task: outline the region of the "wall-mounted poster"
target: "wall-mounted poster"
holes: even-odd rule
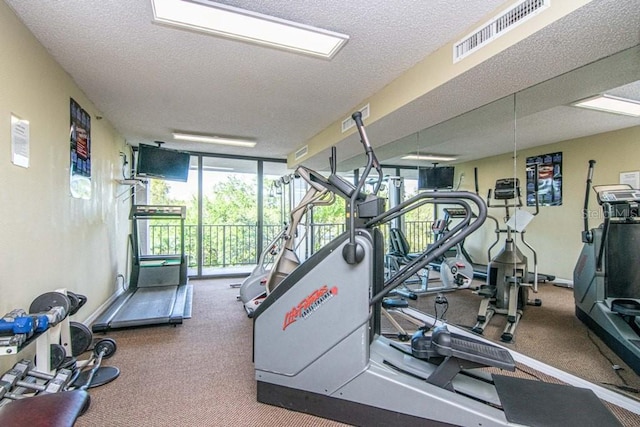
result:
[[[538,202],[540,206],[558,206],[562,205],[562,152],[529,157],[526,160],[527,182],[526,196],[527,200],[527,206],[535,206],[535,171],[537,168],[538,174]]]
[[[71,150],[70,179],[70,187],[71,195],[76,198],[91,199],[91,117],[72,97],[70,100],[70,146]]]

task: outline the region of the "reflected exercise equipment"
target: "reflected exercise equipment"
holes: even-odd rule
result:
[[[493,196],[495,200],[500,200],[503,204],[491,205],[492,194],[490,189],[487,199],[487,207],[505,208],[506,229],[496,229],[496,235],[506,234],[506,238],[502,249],[495,257],[491,258],[491,250],[496,243],[489,248],[490,261],[487,267],[487,276],[486,283],[479,288],[478,294],[483,297],[479,308],[476,325],[471,330],[482,335],[486,326],[490,321],[494,314],[506,314],[507,322],[500,339],[505,342],[511,342],[526,305],[539,306],[543,303],[538,299],[528,300],[530,286],[536,293],[538,284],[537,269],[537,255],[534,249],[526,242],[524,237],[526,224],[538,213],[537,195],[536,199],[536,209],[533,215],[519,208],[523,207],[518,178],[504,178],[496,181]],[[516,245],[514,234],[520,234],[522,243],[530,250],[534,257],[534,274],[531,283],[527,279],[529,275],[527,258]],[[516,209],[515,215],[511,216],[510,208]]]
[[[588,203],[595,161],[591,159],[589,166],[583,214],[584,222],[584,229],[582,233],[583,248],[574,270],[574,288],[575,310],[577,317],[591,329],[640,376],[640,265],[637,261],[640,250],[640,191],[626,184],[601,185],[593,187],[599,204],[602,208],[604,220],[600,227],[589,229],[589,216]]]

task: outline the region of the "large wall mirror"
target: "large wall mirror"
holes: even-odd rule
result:
[[[529,293],[529,299],[542,298],[542,307],[525,307],[523,319],[531,318],[528,328],[521,321],[510,348],[597,383],[610,383],[614,389],[627,383],[640,390],[640,377],[628,368],[616,372],[610,366],[620,360],[594,333],[583,325],[574,314],[573,273],[583,245],[582,239],[585,191],[589,160],[596,160],[593,184],[617,184],[622,180],[640,176],[640,117],[576,107],[576,102],[604,94],[640,102],[640,45],[626,50],[558,76],[406,137],[380,149],[382,153],[407,145],[420,160],[392,157],[384,163],[427,167],[451,165],[455,167],[454,188],[476,192],[485,199],[500,178],[518,178],[522,198],[522,209],[535,214],[532,178],[535,164],[538,178],[539,211],[525,227],[526,242],[536,250],[536,257],[520,241],[520,235],[515,235],[516,243],[527,257],[528,270],[533,273],[535,257],[539,274],[555,277],[554,283],[541,282],[539,294]],[[495,223],[487,221],[484,226],[465,241],[465,249],[476,264],[485,264],[504,247],[505,235],[499,235],[500,241],[488,255],[488,249],[496,240]],[[471,327],[475,324],[481,297],[467,292],[463,298],[450,293],[448,321]],[[597,227],[603,220],[602,210],[592,193],[589,207],[590,227]],[[499,342],[506,316],[495,316],[496,326],[487,326],[484,335]],[[504,228],[505,208],[489,208],[489,212]],[[425,298],[424,311],[433,312],[433,302]],[[576,347],[583,356],[578,360],[574,359]],[[605,357],[589,357],[600,351]],[[569,348],[573,349],[564,359],[562,355]],[[454,157],[451,162],[441,157]],[[527,334],[518,340],[518,333]]]

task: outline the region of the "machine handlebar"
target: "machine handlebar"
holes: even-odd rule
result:
[[[362,113],[356,110],[352,115],[367,157],[367,163],[362,175],[359,180],[355,190],[351,196],[349,208],[349,241],[343,249],[343,257],[348,264],[357,264],[363,259],[364,255],[359,249],[355,239],[355,215],[356,206],[359,195],[366,182],[368,176],[373,166],[378,171],[379,178],[373,193],[375,196],[379,192],[383,179],[383,174],[381,166],[376,157],[370,144],[365,131],[362,119]]]
[[[448,250],[464,240],[469,235],[479,228],[487,218],[487,207],[483,199],[474,193],[462,191],[443,192],[425,191],[401,203],[369,221],[366,226],[377,226],[387,222],[398,216],[427,203],[432,204],[455,204],[461,207],[466,213],[465,218],[450,230],[444,233],[442,237],[408,264],[402,268],[392,277],[385,282],[383,288],[371,298],[370,305],[378,303],[391,291],[427,265],[445,254]],[[477,214],[473,214],[472,204],[476,206]]]
[[[375,196],[379,192],[383,179],[383,172],[380,164],[367,137],[362,119],[362,114],[359,110],[352,114],[352,118],[355,123],[360,136],[361,141],[365,149],[365,152],[368,158],[368,161],[371,160],[371,165],[375,168],[378,173],[378,181],[374,189],[373,193]],[[369,172],[366,168],[360,181],[365,181]]]
[[[594,170],[595,160],[589,160],[589,164],[587,177],[586,184],[585,199],[583,209],[583,222],[584,228],[582,232],[582,243],[592,243],[593,237],[589,227],[588,210],[590,189],[591,187]]]

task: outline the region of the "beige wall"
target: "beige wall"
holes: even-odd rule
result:
[[[95,107],[15,16],[4,2],[0,2],[0,178],[2,185],[0,196],[0,315],[16,308],[28,309],[35,296],[63,287],[88,297],[88,304],[71,320],[84,321],[116,291],[116,276],[124,271],[126,264],[126,246],[129,224],[127,216],[129,204],[115,198],[124,189],[114,181],[121,176],[119,151],[126,151],[124,143],[106,119],[97,121]],[[90,201],[72,198],[69,189],[70,152],[69,137],[69,98],[75,99],[91,116],[92,197]],[[30,122],[30,164],[27,169],[13,165],[11,158],[10,119],[12,113]],[[0,359],[0,369],[12,363],[5,357]]]
[[[588,166],[589,159],[596,160],[593,183],[598,184],[619,183],[619,172],[640,171],[640,161],[638,155],[640,148],[640,126],[542,146],[517,152],[516,172],[521,184],[525,182],[524,164],[528,156],[557,152],[563,152],[563,206],[541,207],[539,215],[529,225],[525,235],[526,239],[538,252],[539,272],[554,274],[559,278],[572,280],[573,269],[581,247],[582,215]],[[513,154],[506,154],[456,166],[456,175],[464,173],[462,189],[474,191],[474,167],[478,167],[478,177],[480,193],[485,198],[488,190],[494,186],[496,179],[513,176],[514,168]],[[486,249],[491,239],[495,239],[490,222],[479,232],[468,239],[467,248],[478,262],[487,263]],[[601,222],[600,209],[592,191],[589,211],[596,216],[590,220],[590,228],[597,227]],[[489,213],[499,218],[504,217],[504,209],[490,209]],[[530,254],[522,247],[523,252],[530,258],[530,270],[532,266]],[[523,184],[523,195],[526,189]]]

